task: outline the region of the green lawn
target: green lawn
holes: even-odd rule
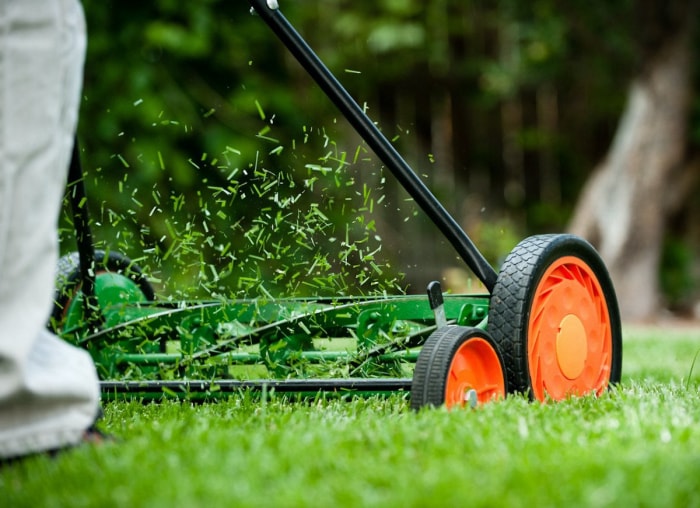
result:
[[[196,405],[173,402],[160,404],[116,403],[107,404],[104,428],[119,437],[119,443],[77,449],[53,459],[40,456],[0,470],[0,506],[201,507],[262,506],[592,506],[648,506],[677,507],[700,506],[700,366],[691,367],[700,345],[700,329],[655,330],[626,329],[622,385],[599,398],[583,398],[543,405],[515,397],[474,410],[409,412],[407,401],[401,397],[295,403],[238,396],[219,403]]]

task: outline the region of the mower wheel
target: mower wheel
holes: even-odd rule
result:
[[[549,399],[560,400],[573,395],[600,394],[611,384],[620,382],[622,355],[621,323],[614,288],[603,262],[590,244],[579,237],[561,234],[533,236],[520,242],[505,260],[491,295],[487,328],[492,335],[505,361],[509,392],[528,393],[530,397],[542,401]]]
[[[425,406],[445,406],[451,408],[477,404],[504,397],[506,384],[502,359],[490,335],[485,331],[477,328],[449,325],[439,329],[432,334],[425,343],[419,355],[414,372],[411,391],[411,408],[416,411]]]
[[[73,302],[79,294],[81,285],[80,264],[79,255],[76,251],[59,258],[56,275],[54,304],[50,320],[50,328],[57,332],[63,329],[67,315]],[[154,301],[154,288],[143,274],[141,268],[124,255],[111,251],[107,253],[101,250],[95,250],[95,274],[97,278],[103,274],[115,274],[126,279],[129,284],[135,286],[136,295],[132,294],[130,298],[142,301]],[[125,291],[119,294],[127,294]]]

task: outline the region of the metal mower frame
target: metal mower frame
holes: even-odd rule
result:
[[[57,301],[52,324],[62,336],[90,350],[99,368],[103,396],[157,398],[168,396],[210,398],[243,390],[255,390],[315,394],[321,391],[339,393],[411,392],[411,406],[416,409],[426,405],[474,405],[518,390],[539,399],[602,391],[619,380],[621,367],[621,334],[615,294],[604,266],[588,243],[569,235],[540,236],[522,241],[497,274],[475,245],[283,15],[276,0],[249,0],[250,6],[294,56],[447,239],[490,294],[479,295],[443,295],[438,282],[430,283],[427,296],[416,296],[261,299],[164,303],[152,300],[150,287],[136,266],[119,254],[94,251],[77,142],[69,171],[71,205],[79,251],[61,260],[57,282]],[[539,323],[543,315],[555,324],[549,328]],[[488,317],[494,308],[499,310],[495,320]]]

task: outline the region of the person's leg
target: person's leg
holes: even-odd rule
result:
[[[58,250],[56,228],[78,113],[86,39],[83,13],[79,0],[1,0],[0,5],[0,457],[4,458],[77,444],[98,413],[99,387],[94,365],[86,352],[69,345],[47,331],[46,324],[51,305]]]

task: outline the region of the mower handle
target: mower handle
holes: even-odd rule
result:
[[[252,8],[268,25],[280,40],[336,106],[370,147],[394,175],[419,206],[428,216],[452,245],[468,266],[491,293],[496,282],[497,274],[469,237],[426,186],[372,121],[279,10],[278,0],[249,0]]]

